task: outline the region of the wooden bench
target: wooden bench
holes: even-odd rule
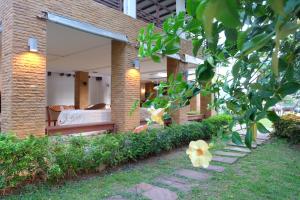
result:
[[[96,131],[100,131],[105,130],[111,132],[116,132],[116,125],[112,122],[101,122],[97,123],[80,124],[72,125],[66,125],[54,126],[50,126],[46,127],[46,134],[50,136],[57,135],[67,135],[71,134],[89,132]]]
[[[188,121],[195,121],[199,122],[203,120],[204,119],[204,115],[202,114],[198,114],[200,115],[187,115],[188,119]]]

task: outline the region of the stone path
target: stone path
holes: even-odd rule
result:
[[[192,190],[192,188],[196,186],[195,181],[200,183],[209,181],[210,177],[217,176],[217,173],[222,173],[226,169],[222,166],[217,165],[217,163],[233,164],[244,157],[252,151],[243,145],[236,145],[230,142],[223,150],[219,150],[212,153],[214,155],[210,164],[208,168],[204,169],[178,169],[171,175],[156,178],[153,184],[144,183],[140,183],[136,185],[132,188],[127,191],[135,196],[139,195],[143,198],[153,200],[174,200],[178,199],[177,192],[188,192]],[[259,134],[256,143],[257,145],[261,145],[264,143],[270,138],[269,135],[265,135]],[[130,200],[118,195],[105,199],[108,200]],[[244,133],[245,132],[240,132],[242,138]],[[214,174],[210,172],[217,172]]]

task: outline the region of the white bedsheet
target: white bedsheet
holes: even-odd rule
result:
[[[110,122],[111,120],[111,109],[105,109],[101,110],[65,110],[61,112],[58,118],[57,124],[60,125],[69,125],[89,123],[106,122]],[[140,111],[140,116],[141,120],[145,120],[145,119],[150,117],[148,112],[146,108],[141,108]]]
[[[58,118],[58,125],[65,125],[80,124],[89,123],[106,122],[110,122],[111,120],[111,112],[108,108],[107,110],[65,110],[61,112]]]

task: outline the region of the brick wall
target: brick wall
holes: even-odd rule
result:
[[[45,124],[46,86],[46,30],[46,23],[42,21],[37,21],[32,15],[30,11],[30,4],[21,5],[19,1],[5,0],[0,3],[1,10],[3,31],[2,36],[2,58],[1,62],[2,92],[2,116],[1,130],[7,132],[12,131],[18,134],[19,137],[25,137],[27,134],[44,135]],[[36,37],[39,42],[39,53],[29,53],[27,46],[28,38],[32,36]],[[35,6],[42,6],[39,2],[35,2]]]

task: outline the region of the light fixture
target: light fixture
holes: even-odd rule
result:
[[[30,52],[38,52],[38,42],[36,38],[29,38],[28,41],[28,47]]]
[[[140,69],[140,62],[138,58],[137,58],[133,60],[133,67],[138,70]]]

